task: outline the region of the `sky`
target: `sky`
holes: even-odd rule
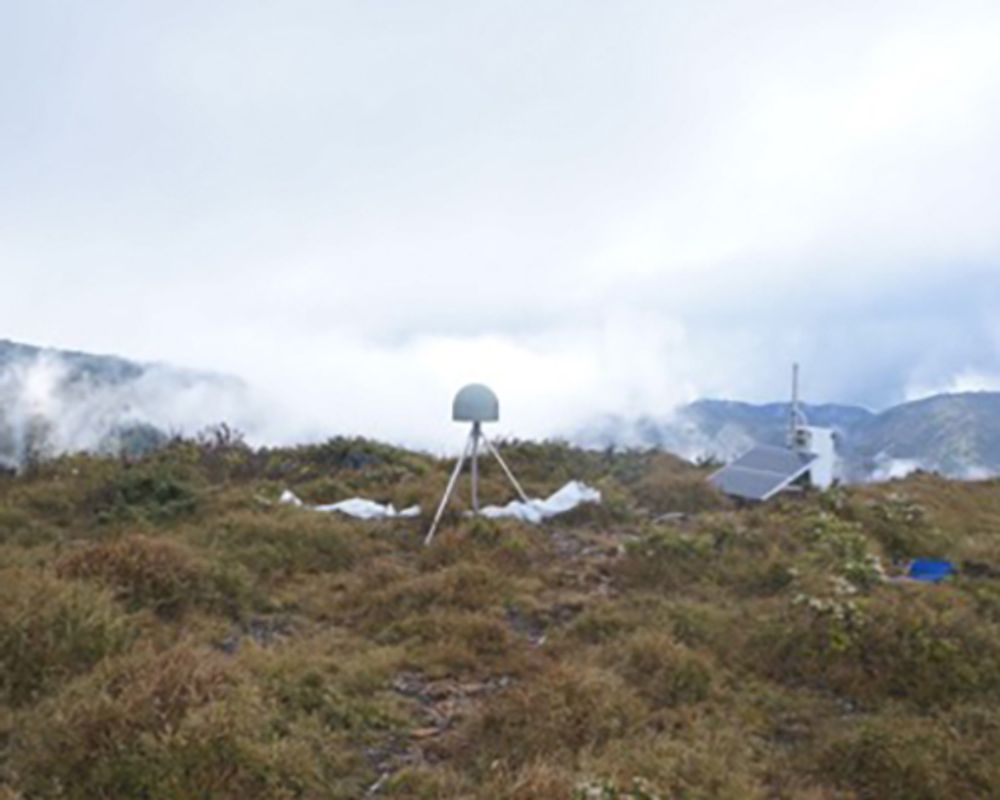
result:
[[[994,0],[839,0],[560,1],[394,0],[0,0],[0,338],[219,371],[245,378],[253,400],[243,422],[265,439],[297,440],[344,432],[439,448],[462,438],[448,420],[451,396],[466,381],[487,381],[502,398],[501,433],[549,436],[604,413],[667,415],[677,404],[706,396],[762,401],[786,396],[790,362],[801,361],[806,399],[883,406],[944,390],[1000,389],[1000,5]]]

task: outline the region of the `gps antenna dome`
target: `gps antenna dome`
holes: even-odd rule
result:
[[[479,475],[478,462],[480,443],[484,445],[489,452],[498,462],[523,502],[530,502],[517,480],[495,446],[482,431],[482,423],[499,421],[499,402],[495,393],[487,386],[480,384],[469,384],[462,388],[453,399],[452,418],[457,422],[470,422],[472,426],[464,448],[449,481],[425,541],[429,545],[432,541],[445,509],[454,491],[465,460],[470,458],[472,501],[473,513],[479,513]]]
[[[469,384],[461,389],[456,395],[453,402],[453,420],[459,422],[495,422],[499,420],[499,401],[494,392],[487,386],[480,384]]]

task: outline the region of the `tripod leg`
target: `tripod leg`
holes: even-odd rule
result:
[[[501,456],[499,452],[488,437],[483,435],[483,439],[489,452],[494,456],[502,468],[505,474],[512,484],[522,501],[526,503],[530,502],[526,494],[508,466]]]
[[[446,489],[424,542],[425,545],[429,545],[432,541],[449,500],[453,492],[471,444],[471,435],[469,440],[467,440],[462,452],[457,462]]]

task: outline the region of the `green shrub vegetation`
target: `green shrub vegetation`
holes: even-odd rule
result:
[[[106,657],[122,650],[132,636],[130,622],[108,593],[83,584],[63,581],[40,571],[20,569],[0,571],[0,696],[10,707],[28,704],[49,688],[74,675],[86,672]]]
[[[506,442],[501,446],[530,494],[544,496],[575,478],[600,488],[605,501],[540,526],[469,517],[466,482],[430,549],[421,541],[452,464],[360,438],[287,449],[253,449],[224,425],[193,440],[173,440],[141,459],[76,455],[34,462],[23,475],[0,477],[0,800],[362,798],[530,800],[908,800],[1000,797],[1000,481],[956,483],[930,476],[783,498],[761,507],[739,507],[707,488],[706,469],[659,452],[584,452],[560,443]],[[358,496],[424,509],[420,518],[364,522],[278,503],[286,487],[311,504]],[[899,580],[908,558],[949,557],[961,573],[935,586]],[[503,504],[514,495],[496,464],[483,462],[483,500]]]
[[[55,570],[60,577],[86,579],[108,588],[131,610],[146,607],[163,617],[176,617],[195,605],[236,614],[249,592],[244,575],[239,572],[212,563],[181,542],[138,535],[134,535],[115,540],[106,540],[78,547],[55,562]]]

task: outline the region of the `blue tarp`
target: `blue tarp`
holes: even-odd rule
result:
[[[937,582],[954,573],[954,566],[951,561],[928,559],[914,559],[910,565],[907,575],[911,579],[924,581]]]

